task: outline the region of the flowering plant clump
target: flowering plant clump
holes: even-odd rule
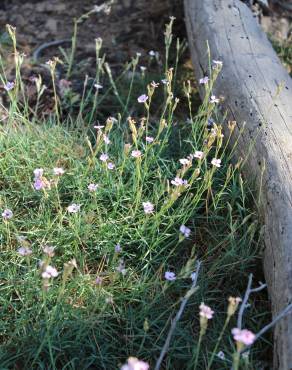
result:
[[[166,54],[153,51],[134,55],[120,74],[107,63],[102,51],[102,39],[96,39],[96,71],[86,78],[81,93],[75,86],[78,70],[74,69],[74,39],[70,54],[62,51],[63,60],[53,59],[47,65],[51,75],[49,116],[42,99],[45,87],[40,76],[34,81],[38,95],[35,107],[26,96],[25,80],[21,80],[21,60],[15,41],[15,29],[8,27],[13,46],[13,60],[17,61],[14,85],[6,85],[7,114],[0,126],[1,166],[0,193],[1,217],[0,228],[1,250],[1,302],[0,319],[2,332],[0,362],[6,368],[91,368],[133,370],[200,368],[229,368],[232,362],[241,365],[242,351],[251,350],[257,337],[239,325],[231,332],[230,321],[238,312],[242,313],[241,298],[224,299],[233,291],[239,291],[248,270],[257,260],[260,230],[241,168],[241,163],[235,163],[223,138],[222,125],[225,121],[218,108],[220,101],[214,94],[213,86],[222,66],[220,61],[214,61],[200,82],[204,87],[205,97],[201,107],[194,107],[196,86],[193,80],[184,82],[178,66],[184,46],[179,40],[176,45],[177,56],[168,55],[173,41],[171,28],[174,21],[172,17],[165,30]],[[253,321],[253,331],[266,317],[258,306],[260,312]],[[60,63],[67,79],[59,83],[57,69]],[[89,17],[89,13],[75,21],[76,29]],[[228,142],[233,130],[227,127],[224,134]],[[253,313],[246,313],[247,324]],[[261,368],[256,360],[252,368]],[[8,80],[1,71],[3,83]],[[202,300],[211,302],[209,307]]]

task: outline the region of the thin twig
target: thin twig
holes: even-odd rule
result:
[[[260,338],[263,334],[274,326],[275,326],[276,323],[290,313],[291,313],[292,307],[292,303],[290,303],[287,307],[280,312],[271,322],[264,327],[256,334],[255,339],[253,343]],[[247,351],[248,351],[251,346],[250,344],[249,346],[245,347],[241,352],[241,354]]]
[[[255,288],[251,288],[252,284],[253,274],[250,274],[249,277],[247,286],[243,301],[240,307],[238,315],[237,326],[240,329],[242,329],[242,324],[243,316],[244,312],[247,307],[247,303],[250,295],[251,293],[255,293],[260,291],[265,288],[266,288],[266,284],[262,284],[262,282],[259,287]]]
[[[168,350],[170,343],[171,338],[178,322],[180,319],[182,315],[186,305],[190,297],[194,294],[197,289],[196,285],[197,283],[199,271],[201,264],[198,260],[196,270],[196,274],[191,287],[187,292],[182,300],[180,307],[176,315],[171,324],[171,326],[167,337],[164,345],[162,349],[159,357],[156,363],[154,370],[159,370],[164,357],[166,354]]]

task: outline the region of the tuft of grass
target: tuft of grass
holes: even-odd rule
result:
[[[206,369],[226,316],[228,295],[240,295],[245,288],[247,276],[258,264],[261,239],[260,227],[249,190],[242,176],[240,163],[232,163],[227,146],[233,127],[223,133],[220,123],[212,120],[216,115],[216,105],[209,102],[213,84],[221,68],[210,69],[210,81],[206,88],[206,97],[196,114],[192,107],[192,86],[188,82],[177,91],[185,94],[179,116],[175,113],[180,100],[175,96],[174,78],[177,70],[167,69],[162,77],[168,81],[156,87],[136,72],[140,58],[136,56],[121,75],[133,68],[129,85],[122,85],[123,77],[115,79],[109,66],[97,57],[97,73],[90,86],[87,79],[82,94],[66,119],[64,108],[55,91],[55,113],[44,123],[18,97],[23,91],[20,72],[16,75],[15,88],[9,92],[8,121],[0,128],[0,187],[0,208],[13,210],[13,217],[0,223],[1,245],[0,325],[1,345],[0,358],[1,368],[54,369],[117,369],[131,356],[137,356],[154,366],[166,339],[170,324],[180,305],[180,300],[192,284],[191,276],[198,260],[202,265],[195,294],[190,298],[185,311],[177,326],[163,363],[164,369]],[[235,349],[229,330],[237,323],[233,316],[227,331],[223,334],[219,349],[225,353],[224,361],[215,356],[213,366],[219,369],[230,367]],[[202,301],[211,306],[216,312],[197,352],[200,328],[199,306]],[[248,328],[256,332],[266,319],[263,307],[252,306],[246,318]],[[257,355],[263,346],[258,344],[242,362],[246,369],[259,368],[262,359]],[[48,265],[55,267],[59,275],[48,279],[44,274]],[[167,271],[175,272],[177,280],[169,281],[164,278]],[[181,225],[186,225],[192,234],[186,238],[180,231]],[[143,205],[147,201],[153,205],[153,211],[146,214]],[[45,246],[55,246],[53,257],[45,253]],[[145,103],[138,104],[137,99],[144,92],[148,98]],[[94,83],[100,83],[105,87],[103,92],[94,89]],[[64,175],[54,175],[54,168],[64,168]],[[32,252],[27,257],[20,254],[19,247]],[[98,184],[96,191],[89,191],[88,184]],[[69,213],[71,204],[77,204],[76,213]],[[212,164],[213,158],[222,160],[220,166]],[[37,179],[43,188],[37,191],[34,186]],[[43,169],[43,174],[34,175],[34,169]],[[202,159],[196,158],[195,151],[203,152]],[[168,27],[167,47],[172,43]],[[101,160],[103,154],[109,155],[105,162]],[[172,181],[177,177],[187,182],[178,184],[180,180]],[[105,104],[112,101],[111,110]],[[105,127],[93,128],[94,123]]]

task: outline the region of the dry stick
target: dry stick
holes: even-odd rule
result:
[[[178,322],[180,319],[182,315],[186,305],[190,297],[194,294],[197,289],[197,287],[196,287],[199,271],[201,264],[198,260],[196,270],[196,274],[191,287],[187,292],[182,300],[179,310],[171,324],[171,326],[166,340],[159,357],[156,363],[154,370],[159,370],[164,357],[166,354],[168,350],[170,343],[171,338]]]
[[[256,335],[253,343],[261,337],[264,333],[270,329],[280,320],[290,313],[291,313],[292,309],[292,303],[290,303],[286,308],[281,311],[273,320],[259,331]],[[242,354],[249,350],[252,345],[250,345],[246,347],[239,353]]]
[[[246,308],[247,308],[247,304],[249,297],[251,293],[259,292],[260,291],[266,287],[266,284],[262,284],[262,282],[259,287],[251,289],[252,284],[253,274],[250,274],[249,277],[246,291],[244,297],[244,298],[240,307],[238,315],[237,326],[240,329],[242,329],[242,325],[243,315]]]

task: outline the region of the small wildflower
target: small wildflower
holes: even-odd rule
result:
[[[225,360],[225,355],[223,351],[219,351],[216,355],[219,359],[224,360]]]
[[[152,143],[154,140],[154,138],[149,136],[146,136],[146,142],[148,143]]]
[[[188,165],[192,162],[188,159],[184,158],[180,159],[179,162],[183,165]]]
[[[131,153],[131,156],[135,158],[137,158],[141,157],[142,154],[141,151],[137,150],[133,150]]]
[[[94,87],[97,89],[95,90],[98,90],[103,88],[103,86],[97,83],[95,85],[94,83]]]
[[[149,53],[150,56],[153,57],[157,54],[156,53],[154,50],[150,50]]]
[[[213,158],[211,162],[212,165],[219,168],[220,166],[221,168],[221,159],[219,159]]]
[[[195,151],[195,153],[193,155],[194,158],[201,159],[203,158],[204,154],[202,151]]]
[[[194,281],[196,280],[197,276],[197,272],[193,272],[192,274],[191,272],[191,280]]]
[[[47,279],[57,277],[59,273],[58,272],[56,269],[57,268],[51,267],[53,266],[48,265],[42,273],[42,278]]]
[[[183,180],[182,178],[177,177],[176,176],[174,180],[171,180],[171,184],[172,184],[178,187],[179,186],[183,186],[187,185],[187,180]]]
[[[98,188],[99,185],[97,184],[92,183],[88,185],[88,190],[91,192],[95,192]]]
[[[144,66],[140,66],[140,69],[142,73],[146,71],[147,68]]]
[[[170,82],[166,79],[162,79],[161,81],[164,85],[168,85],[169,83]]]
[[[21,256],[28,256],[32,254],[32,250],[30,248],[23,246],[22,246],[18,248],[17,253]]]
[[[121,244],[117,244],[115,247],[115,253],[120,253],[122,249],[120,245]]]
[[[230,317],[234,315],[237,309],[240,302],[242,301],[240,297],[229,297],[228,299],[229,303],[227,311],[227,315]]]
[[[107,167],[109,170],[113,170],[115,168],[115,164],[111,162],[110,161],[107,165]]]
[[[36,179],[37,179],[43,176],[43,172],[45,171],[41,168],[37,168],[33,171],[35,178]]]
[[[136,56],[139,57],[141,57],[142,53],[141,55],[141,52],[136,52]]]
[[[7,91],[11,91],[15,86],[15,83],[13,82],[9,82],[9,81],[4,85],[4,89]]]
[[[44,184],[42,180],[40,179],[42,178],[37,178],[35,181],[33,186],[35,190],[40,190],[44,188]]]
[[[146,94],[142,94],[142,95],[137,98],[139,99],[137,99],[139,103],[146,103],[147,99],[148,101],[148,96]]]
[[[63,168],[61,168],[57,167],[53,169],[53,171],[54,175],[59,176],[63,175],[65,172]]]
[[[255,334],[250,331],[246,329],[240,330],[242,329],[237,328],[233,328],[235,329],[232,329],[232,334],[235,341],[245,345],[246,346],[252,345],[254,343],[255,339]]]
[[[148,202],[143,202],[143,206],[145,214],[148,214],[153,213],[154,210],[154,206],[151,202],[147,201]]]
[[[171,281],[177,280],[176,279],[176,274],[174,272],[166,271],[164,276],[166,280]]]
[[[56,247],[47,245],[43,247],[43,251],[48,257],[52,258],[55,254],[55,248]]]
[[[70,213],[77,213],[81,210],[80,209],[81,206],[77,204],[74,203],[72,204],[67,207],[67,211]]]
[[[111,142],[108,137],[107,135],[103,135],[103,139],[105,143],[105,144],[109,145]]]
[[[106,126],[103,125],[97,125],[93,126],[95,129],[100,130]]]
[[[202,84],[207,84],[209,80],[210,79],[206,76],[205,76],[199,80],[199,83]]]
[[[199,305],[200,311],[200,313],[199,313],[201,317],[208,319],[208,320],[213,318],[214,311],[208,306],[203,303],[201,303],[200,307]]]
[[[122,370],[149,370],[149,364],[134,357],[129,357],[126,364],[125,364],[119,369]]]
[[[153,88],[157,88],[159,85],[159,83],[156,83],[154,80],[153,82],[152,80],[151,85]]]
[[[108,154],[104,153],[100,155],[99,159],[104,162],[106,162],[109,158]]]
[[[179,230],[184,236],[184,237],[188,238],[190,236],[191,230],[187,227],[185,225],[181,225]]]
[[[117,272],[120,272],[123,276],[126,275],[127,269],[126,271],[124,260],[122,259],[120,259],[118,267],[116,269]]]
[[[222,66],[223,64],[223,62],[218,60],[213,60],[213,64],[216,66]]]
[[[97,276],[95,280],[95,284],[98,285],[102,285],[103,281],[102,277]]]
[[[13,212],[9,209],[5,209],[2,213],[2,215],[3,219],[7,220],[12,218],[13,216]]]
[[[220,100],[218,97],[217,99],[215,95],[212,95],[210,99],[210,103],[215,104],[219,103],[220,101]]]

